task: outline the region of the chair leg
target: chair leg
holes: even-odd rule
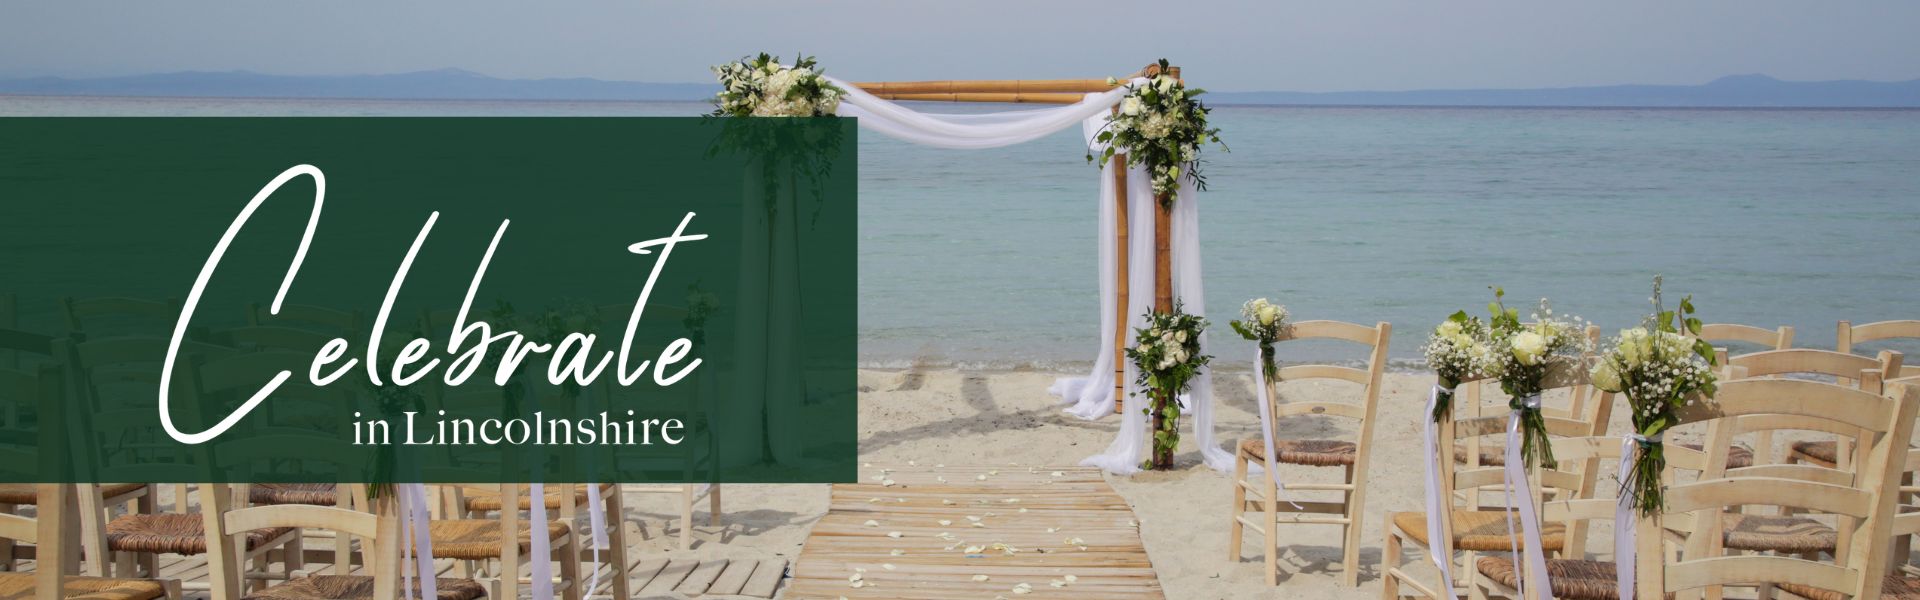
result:
[[[709,517],[709,525],[716,527],[721,526],[721,485],[718,483],[712,483],[709,488],[708,495],[710,516]]]
[[[1382,575],[1382,600],[1399,600],[1399,578],[1392,572],[1399,567],[1402,543],[1390,525],[1385,533],[1380,564],[1378,570]]]
[[[1262,543],[1265,559],[1265,581],[1268,586],[1278,586],[1278,555],[1277,524],[1278,511],[1277,502],[1277,473],[1266,473],[1267,480],[1272,485],[1264,486],[1265,496],[1263,503],[1263,538]]]
[[[604,520],[608,528],[608,539],[610,546],[610,575],[612,579],[611,592],[615,598],[629,598],[634,597],[630,588],[630,565],[628,561],[622,493],[620,488],[616,483],[604,504],[607,514]]]
[[[9,539],[0,539],[0,571],[15,571],[17,567],[14,557],[14,542]],[[0,506],[0,513],[13,514],[17,511],[17,505],[5,504]],[[16,423],[12,419],[9,415],[9,423]],[[8,410],[12,410],[10,405]]]
[[[558,550],[560,565],[561,577],[568,584],[562,595],[563,600],[580,600],[588,591],[583,591],[584,586],[588,584],[581,576],[579,536],[570,531],[567,535],[563,537],[563,544]],[[547,557],[543,560],[551,560],[553,557]]]
[[[680,516],[681,530],[679,536],[679,545],[681,550],[688,550],[691,546],[693,525],[692,512],[694,488],[690,484],[683,487],[680,508]]]
[[[1246,493],[1243,484],[1246,480],[1249,469],[1248,462],[1243,455],[1236,453],[1235,470],[1233,481],[1233,499],[1230,515],[1229,527],[1230,531],[1228,557],[1230,562],[1239,562],[1243,548],[1244,526],[1239,520],[1243,513],[1246,499]]]
[[[1345,492],[1346,501],[1344,507],[1343,515],[1347,522],[1344,526],[1343,551],[1344,582],[1347,587],[1357,587],[1359,580],[1359,538],[1362,530],[1363,498],[1359,488],[1364,483],[1356,482],[1353,466],[1346,466],[1345,481],[1355,489]]]

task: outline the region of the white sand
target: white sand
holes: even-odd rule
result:
[[[1229,477],[1199,466],[1197,450],[1183,446],[1176,471],[1107,478],[1139,515],[1147,549],[1170,599],[1303,597],[1318,598],[1378,598],[1382,516],[1388,511],[1419,510],[1422,496],[1421,414],[1432,375],[1404,373],[1387,377],[1371,468],[1361,555],[1362,583],[1357,590],[1339,585],[1339,528],[1332,526],[1282,526],[1283,568],[1279,589],[1263,585],[1257,536],[1250,535],[1239,560],[1228,560],[1227,528],[1231,491]],[[1065,414],[1045,389],[1060,374],[1043,372],[909,371],[861,371],[860,443],[861,461],[966,464],[1072,465],[1108,446],[1118,425],[1117,416],[1090,423]],[[828,494],[825,485],[726,485],[723,529],[706,527],[704,505],[697,515],[695,554],[714,556],[797,556],[812,524],[825,513]],[[1223,443],[1257,435],[1258,417],[1248,373],[1223,373],[1218,380],[1217,420]],[[658,529],[671,518],[671,504],[662,499],[631,495],[632,518],[642,521],[644,554],[674,553],[674,538]],[[1351,436],[1350,422],[1313,418],[1287,422],[1284,433],[1305,437]],[[1282,386],[1282,401],[1332,393],[1352,395],[1348,388],[1301,383]],[[1338,477],[1338,469],[1282,468],[1287,481],[1330,480]]]

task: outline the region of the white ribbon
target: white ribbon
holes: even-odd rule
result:
[[[1632,498],[1623,488],[1616,505],[1614,547],[1614,560],[1616,564],[1617,589],[1620,598],[1634,598],[1637,552],[1637,539]],[[1664,432],[1648,438],[1635,433],[1623,436],[1617,477],[1623,486],[1630,480],[1634,464],[1637,460],[1637,450],[1652,444],[1661,444]]]
[[[538,481],[530,483],[528,503],[532,520],[530,528],[530,551],[532,594],[533,600],[553,600],[553,591],[550,537],[548,533],[548,518],[546,507],[544,484]],[[503,503],[502,510],[517,510],[517,506],[508,506]],[[508,586],[517,587],[517,582],[508,582]]]
[[[1286,486],[1279,479],[1276,461],[1275,442],[1273,438],[1274,424],[1268,389],[1264,357],[1256,346],[1255,365],[1255,383],[1265,454],[1265,473],[1274,488],[1273,493],[1277,500],[1285,501],[1296,509],[1304,509],[1284,494]]]
[[[1454,391],[1435,384],[1432,388],[1427,405],[1424,444],[1427,473],[1425,491],[1428,541],[1427,548],[1430,559],[1442,573],[1442,585],[1446,586],[1448,598],[1458,598],[1453,592],[1453,579],[1451,575],[1451,557],[1441,546],[1446,534],[1442,519],[1449,519],[1452,511],[1443,498],[1442,471],[1437,447],[1439,435],[1438,422],[1430,418],[1435,411],[1441,394],[1452,394]]]
[[[404,564],[410,555],[415,559],[420,581],[421,599],[437,599],[437,573],[433,565],[433,553],[429,525],[431,517],[425,499],[425,484],[409,484],[398,484],[394,486],[400,506],[404,532],[412,536],[411,544],[403,541],[402,571],[405,578],[402,596],[409,600],[413,598],[414,587],[412,574],[406,571]]]
[[[1554,600],[1548,581],[1539,520],[1536,512],[1523,458],[1520,430],[1523,409],[1515,409],[1509,415],[1503,475],[1505,480],[1510,548],[1519,544],[1512,538],[1511,517],[1517,503],[1526,546],[1513,549],[1516,556],[1524,555],[1525,568],[1517,582],[1524,584],[1516,587],[1524,594],[1526,587],[1534,587],[1541,599]],[[1521,398],[1525,410],[1538,410],[1542,403],[1538,394]]]
[[[601,495],[601,486],[597,484],[587,484],[588,494],[588,508],[590,512],[591,539],[593,555],[591,574],[588,585],[582,595],[586,595],[597,589],[598,581],[600,577],[599,568],[601,564],[601,551],[609,547],[604,500]],[[617,486],[614,493],[619,493]]]

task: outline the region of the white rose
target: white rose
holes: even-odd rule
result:
[[[1188,334],[1185,330],[1175,332],[1174,337],[1174,341],[1177,343],[1183,344],[1187,342],[1188,338]]]
[[[1144,104],[1139,98],[1130,96],[1123,101],[1121,108],[1123,113],[1127,115],[1139,115],[1144,109]]]
[[[1621,384],[1620,375],[1614,365],[1612,360],[1602,360],[1590,372],[1591,383],[1596,387],[1604,391],[1617,393],[1621,391]]]
[[[1278,305],[1267,304],[1258,309],[1258,318],[1263,325],[1272,326],[1280,317],[1282,310]]]
[[[1175,85],[1175,81],[1170,77],[1163,75],[1156,78],[1156,85],[1159,91],[1163,93],[1170,93]]]
[[[1436,334],[1441,338],[1450,340],[1462,331],[1459,322],[1448,320],[1442,322],[1436,329]]]
[[[1538,333],[1527,331],[1514,335],[1510,340],[1510,348],[1513,356],[1520,364],[1530,366],[1539,364],[1547,350],[1546,345],[1546,339]]]

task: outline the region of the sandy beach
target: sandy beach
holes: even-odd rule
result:
[[[1227,561],[1227,528],[1231,489],[1229,477],[1202,467],[1192,444],[1183,446],[1176,471],[1106,478],[1138,514],[1147,550],[1170,599],[1274,597],[1274,593],[1313,598],[1378,598],[1380,584],[1376,571],[1385,512],[1419,509],[1422,496],[1420,418],[1431,374],[1403,371],[1387,375],[1368,492],[1360,588],[1340,587],[1336,526],[1296,526],[1280,530],[1294,545],[1285,552],[1280,588],[1270,588],[1262,583],[1257,544],[1250,537],[1240,561]],[[973,465],[1071,465],[1107,446],[1118,426],[1118,418],[1087,422],[1065,414],[1045,389],[1060,372],[941,370],[866,370],[861,372],[860,452],[862,462]],[[724,528],[697,526],[694,554],[709,556],[797,556],[812,524],[827,512],[828,488],[823,485],[726,485]],[[1217,376],[1217,416],[1222,442],[1257,436],[1258,419],[1249,372],[1223,372]],[[631,518],[642,521],[642,553],[678,555],[671,539],[657,529],[671,511],[667,502],[635,495],[629,503]],[[1349,436],[1348,423],[1316,418],[1285,422],[1283,433],[1304,437]],[[1282,384],[1280,400],[1349,392],[1332,385]],[[1337,469],[1282,468],[1287,481],[1333,481]]]

